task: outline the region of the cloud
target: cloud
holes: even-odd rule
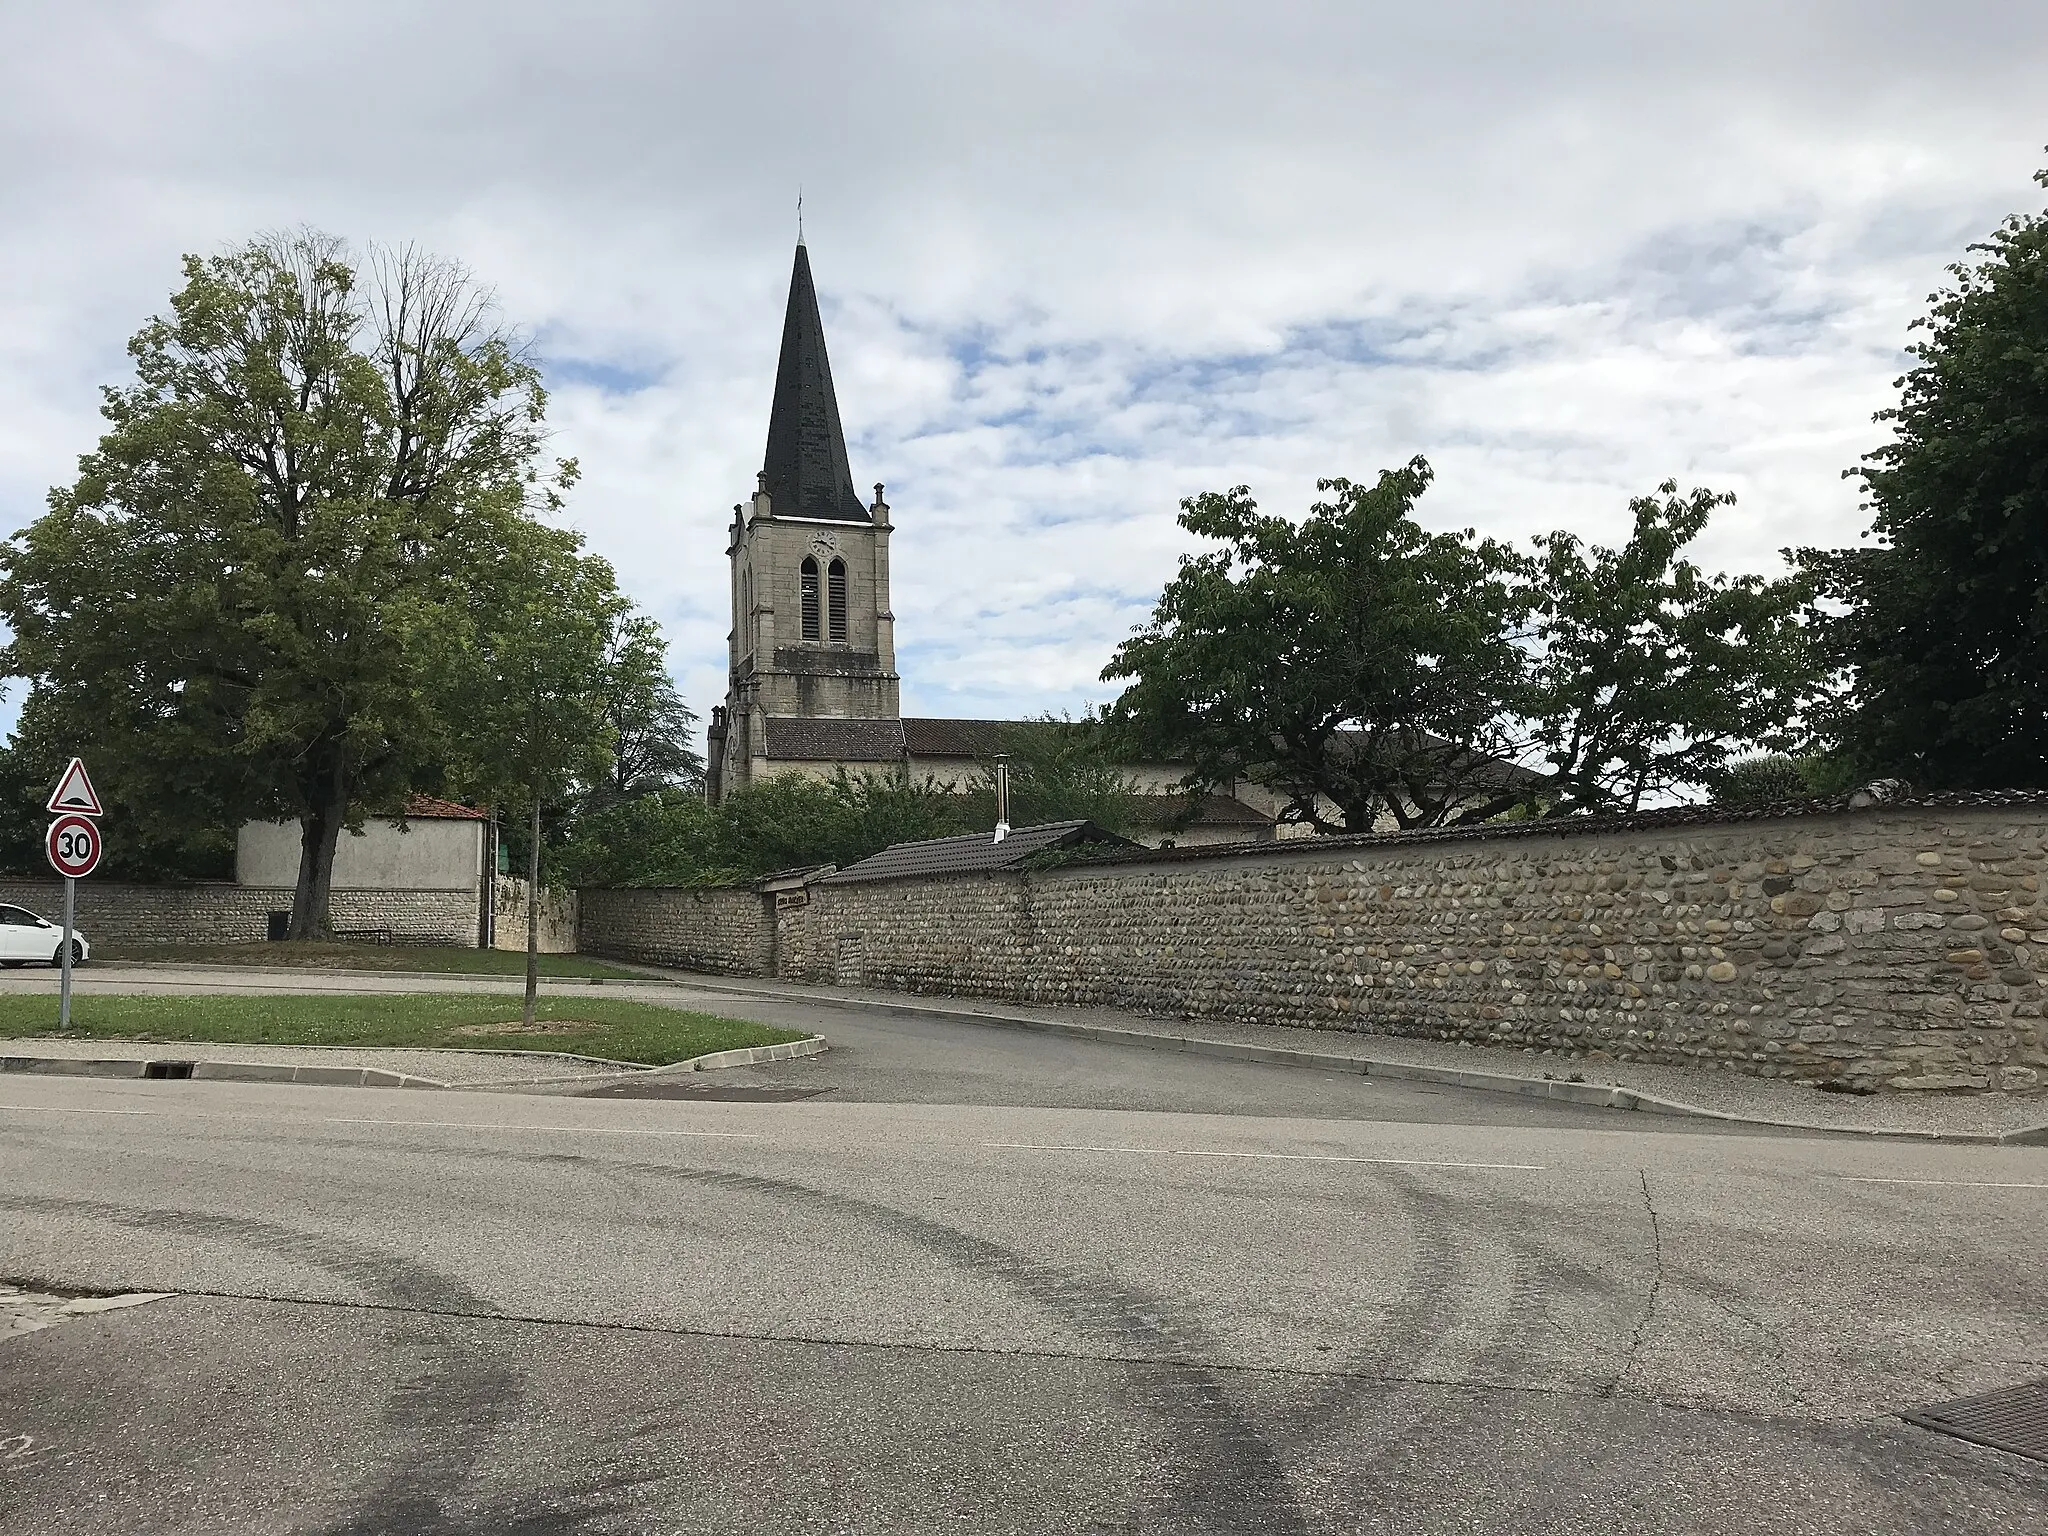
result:
[[[1854,539],[1862,521],[1840,471],[1874,443],[1910,321],[1963,245],[2033,198],[2048,12],[2015,4],[1726,6],[1291,3],[825,4],[254,3],[185,0],[41,9],[14,19],[1,75],[0,520],[19,527],[96,438],[97,387],[123,376],[123,342],[175,283],[177,257],[304,221],[362,240],[415,241],[469,261],[548,356],[558,445],[584,464],[573,517],[671,633],[675,668],[700,711],[723,693],[726,521],[758,469],[799,183],[857,479],[888,482],[906,709],[1024,714],[1108,695],[1095,675],[1188,547],[1172,518],[1180,496],[1245,482],[1275,510],[1304,508],[1320,475],[1363,477],[1422,452],[1438,467],[1425,518],[1514,537],[1561,524],[1598,538],[1619,531],[1627,499],[1667,477],[1737,490],[1705,553],[1728,567],[1767,569],[1784,543]]]

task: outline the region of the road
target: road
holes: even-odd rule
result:
[[[542,984],[550,995],[628,997],[823,1034],[833,1043],[830,1053],[762,1072],[722,1070],[717,1085],[829,1094],[841,1101],[1029,1106],[1498,1124],[1604,1127],[1614,1124],[1612,1111],[1468,1092],[1408,1080],[1266,1067],[1167,1052],[1112,1049],[1090,1040],[950,1021],[845,1002],[753,995],[687,984],[595,990],[576,982]],[[518,992],[518,978],[370,976],[296,970],[160,967],[92,968],[77,983],[85,994]],[[55,993],[53,972],[29,971],[0,977],[0,991]],[[1715,1121],[1643,1117],[1643,1127],[1713,1134]]]
[[[868,1014],[823,1061],[758,1070],[756,1081],[828,1090],[794,1102],[690,1102],[11,1077],[0,1084],[0,1278],[85,1290],[177,1293],[0,1342],[0,1531],[133,1532],[2040,1532],[2048,1505],[2048,1467],[1905,1426],[1899,1409],[2048,1375],[2048,1151],[1738,1134],[1667,1120]]]

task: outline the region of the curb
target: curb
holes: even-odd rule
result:
[[[522,975],[490,972],[442,972],[411,970],[383,970],[364,968],[306,968],[302,974],[318,977],[448,981],[495,982],[523,988]],[[104,975],[126,971],[171,969],[231,976],[269,969],[263,966],[216,963],[134,960],[92,961],[91,969]],[[644,975],[596,977],[542,975],[537,979],[542,987],[674,985],[671,981]]]
[[[709,1053],[674,1063],[652,1067],[636,1063],[614,1062],[607,1063],[626,1069],[619,1077],[636,1079],[659,1078],[815,1055],[830,1048],[826,1037],[814,1035],[797,1041],[757,1047],[744,1047]],[[514,1082],[460,1085],[466,1091],[513,1092],[594,1082],[589,1074],[562,1077],[531,1079]],[[605,1058],[575,1057],[581,1061],[604,1062]]]
[[[114,1058],[95,1059],[0,1056],[0,1074],[46,1075],[158,1081],[221,1081],[291,1083],[325,1086],[439,1089],[519,1089],[585,1080],[580,1077],[524,1080],[505,1084],[457,1085],[427,1077],[374,1068],[174,1059]],[[830,1048],[824,1037],[815,1035],[798,1041],[712,1052],[659,1067],[566,1053],[530,1053],[546,1059],[580,1061],[622,1068],[636,1076],[667,1076],[811,1056]],[[502,1051],[491,1053],[510,1056],[524,1053]]]
[[[687,972],[669,984],[740,996],[863,1007],[1002,1028],[1012,1028],[1155,1050],[1174,1050],[1207,1057],[1461,1087],[1471,1090],[1821,1134],[1936,1143],[1992,1145],[2048,1145],[2048,1123],[2002,1132],[1942,1132],[1890,1127],[1835,1126],[1711,1109],[1617,1085],[1433,1066],[1369,1057],[1309,1052],[1286,1047],[1223,1041],[867,997],[836,997],[747,985],[725,978],[705,978]]]
[[[814,1056],[830,1048],[824,1036],[814,1035],[801,1040],[754,1047],[743,1047],[710,1053],[669,1065],[642,1069],[641,1077],[663,1077]]]
[[[0,1056],[0,1073],[169,1081],[202,1080],[265,1082],[292,1082],[317,1085],[441,1089],[450,1085],[432,1079],[377,1068],[298,1066],[254,1063],[132,1058],[92,1059]]]

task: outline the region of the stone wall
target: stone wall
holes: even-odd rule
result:
[[[147,886],[104,882],[89,878],[77,882],[76,925],[95,946],[170,943],[224,943],[266,940],[270,911],[290,909],[293,892],[288,888],[210,884]],[[475,946],[479,938],[478,900],[475,890],[335,890],[331,894],[332,923],[339,934],[372,936],[394,943]],[[55,922],[61,922],[63,883],[55,879],[0,878],[0,902],[26,907]]]
[[[774,968],[774,926],[770,915],[772,901],[748,886],[705,890],[673,889],[584,890],[577,893],[577,949],[585,953],[719,974],[766,975]]]
[[[1047,1003],[1102,1004],[1158,1014],[1368,1031],[1733,1070],[1871,1089],[1982,1089],[2038,1087],[2048,1076],[2041,982],[2048,974],[2048,916],[2040,886],[2048,867],[2048,796],[2011,795],[1992,803],[1941,800],[1722,820],[1684,812],[1561,826],[1521,824],[1468,833],[1334,839],[1149,855],[1033,873],[814,884],[753,947],[760,972],[771,952],[788,978]],[[707,947],[691,927],[703,909],[664,908],[669,953]],[[623,913],[609,932],[584,931],[584,948],[624,954],[632,924]]]
[[[518,876],[497,876],[495,890],[493,948],[524,953],[527,947],[527,880]],[[577,946],[577,893],[542,887],[537,932],[537,953],[573,953]]]

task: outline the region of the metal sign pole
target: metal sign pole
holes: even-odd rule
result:
[[[74,909],[76,878],[67,876],[64,883],[63,945],[61,953],[60,1010],[60,1030],[68,1031],[70,1024],[73,954]]]

